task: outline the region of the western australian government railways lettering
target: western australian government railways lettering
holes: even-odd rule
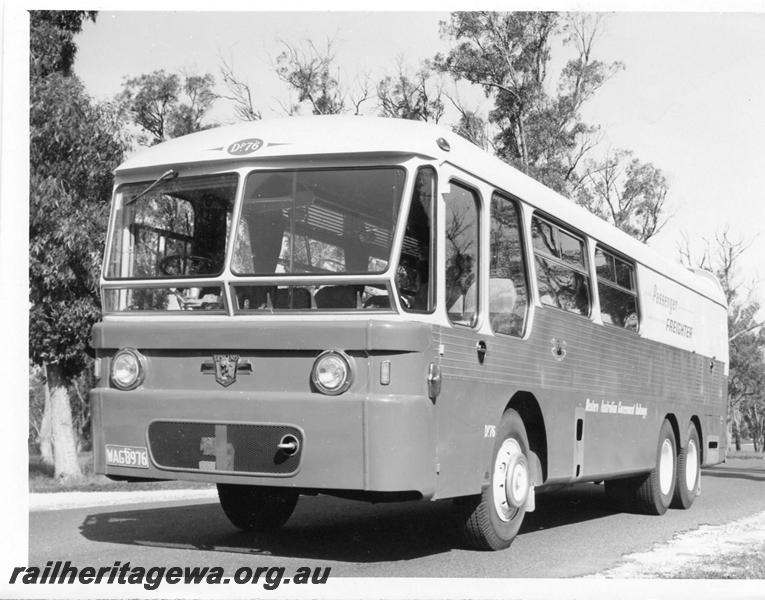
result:
[[[647,407],[639,403],[632,405],[627,405],[620,402],[609,401],[605,400],[600,402],[593,401],[587,398],[585,404],[585,412],[592,412],[636,416],[641,417],[645,419],[647,415]]]

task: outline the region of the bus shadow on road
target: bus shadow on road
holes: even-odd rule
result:
[[[81,535],[91,541],[183,550],[245,554],[263,557],[295,557],[359,563],[368,563],[409,559],[439,554],[465,547],[452,526],[451,501],[374,504],[319,496],[301,498],[296,511],[283,529],[275,533],[257,534],[240,531],[230,524],[217,503],[129,509],[88,515],[80,527]],[[527,514],[520,535],[533,535],[538,531],[605,517],[618,512],[609,506],[600,486],[589,485],[568,488],[564,491],[537,497],[537,512]]]
[[[145,546],[254,555],[265,557],[292,557],[354,562],[371,562],[415,558],[449,551],[457,543],[449,534],[449,528],[444,526],[444,519],[449,517],[446,503],[410,503],[378,505],[321,497],[302,497],[295,513],[281,530],[271,533],[241,532],[228,521],[218,503],[129,510],[89,515],[80,527],[82,535],[89,540]]]
[[[765,482],[765,461],[760,461],[760,464],[750,466],[739,466],[725,465],[709,467],[703,469],[702,473],[704,477],[726,478],[727,479],[731,478],[748,480],[752,481]]]

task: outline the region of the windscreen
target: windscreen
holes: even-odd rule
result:
[[[254,172],[248,176],[245,187],[241,217],[237,227],[232,270],[237,275],[309,274],[323,275],[383,273],[389,264],[394,227],[398,216],[406,172],[401,168],[347,168],[343,169],[298,170],[272,172]]]
[[[197,177],[179,178],[160,182],[150,192],[144,193],[152,181],[124,185],[118,188],[117,211],[110,244],[111,249],[105,277],[112,279],[144,279],[212,276],[222,273],[228,232],[230,227],[238,177],[235,173]]]

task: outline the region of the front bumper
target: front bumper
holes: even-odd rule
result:
[[[223,483],[292,487],[314,490],[345,490],[379,492],[417,492],[427,499],[434,494],[436,471],[433,402],[423,396],[345,394],[335,397],[312,394],[262,392],[178,390],[164,391],[140,389],[126,392],[96,387],[90,394],[93,419],[95,469],[97,473],[123,477],[190,480]],[[208,424],[216,436],[233,425],[278,426],[300,432],[301,448],[293,468],[271,473],[234,473],[219,456],[201,469],[186,462],[181,467],[157,464],[157,434],[150,440],[149,425],[160,422]],[[106,445],[148,448],[148,468],[107,465]],[[206,446],[208,455],[217,442],[201,439],[186,442],[187,449]],[[199,428],[187,427],[186,431],[196,432]]]

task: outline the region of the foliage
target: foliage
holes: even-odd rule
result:
[[[747,435],[751,436],[758,452],[765,449],[765,332],[763,321],[757,318],[761,306],[751,290],[747,293],[740,276],[739,269],[741,256],[749,249],[753,240],[732,237],[727,229],[717,233],[713,240],[705,240],[706,247],[700,257],[693,257],[687,238],[684,246],[679,247],[683,262],[713,271],[722,285],[728,304],[728,329],[729,339],[728,416],[737,449],[740,449],[740,438]]]
[[[59,73],[66,76],[70,75],[77,49],[73,36],[80,31],[85,20],[96,21],[96,11],[57,11],[35,10],[30,12],[30,76],[32,80],[38,80],[54,73]]]
[[[430,64],[426,61],[413,76],[409,75],[400,61],[398,65],[398,73],[394,76],[386,76],[378,83],[377,93],[381,116],[404,119],[428,121],[438,123],[444,112],[444,104],[441,98],[442,92],[440,81],[434,85],[432,81],[434,74]]]
[[[86,18],[95,19],[95,13],[75,12],[33,11],[30,18],[30,238],[29,257],[30,309],[30,360],[43,369],[43,417],[36,432],[40,439],[44,438],[45,458],[54,460],[56,478],[77,479],[81,473],[77,462],[74,428],[69,394],[73,381],[82,374],[87,362],[86,350],[91,327],[99,316],[100,306],[97,284],[111,187],[111,171],[122,159],[122,138],[110,106],[96,104],[87,96],[79,79],[71,73],[76,47],[73,40]],[[30,397],[30,414],[34,414],[40,395]]]
[[[299,46],[282,42],[285,48],[277,57],[274,67],[277,76],[293,91],[297,93],[297,102],[282,106],[288,115],[300,114],[301,104],[306,103],[310,106],[312,114],[319,115],[341,114],[352,110],[355,115],[360,114],[362,104],[368,100],[369,96],[368,86],[363,82],[355,81],[355,90],[351,92],[341,85],[339,70],[335,65],[335,57],[332,40],[328,40],[325,49],[320,49],[311,41]]]
[[[327,50],[321,51],[310,41],[304,49],[284,43],[285,49],[277,56],[275,69],[277,76],[298,94],[298,103],[309,102],[314,115],[339,114],[345,112],[346,102],[333,68],[334,55],[332,51],[332,41],[327,43]],[[297,112],[299,107],[293,106],[291,112]]]
[[[527,13],[459,12],[452,14],[450,21],[442,23],[442,35],[453,39],[458,44],[446,54],[436,56],[436,66],[454,77],[481,86],[486,96],[494,98],[494,108],[489,115],[489,121],[498,131],[493,140],[497,155],[560,192],[566,193],[574,171],[581,159],[592,146],[597,128],[584,123],[579,114],[580,108],[608,78],[623,67],[620,63],[607,64],[593,59],[592,50],[601,19],[580,15],[565,18],[556,13],[542,12]],[[562,37],[563,44],[574,47],[575,55],[562,69],[555,95],[548,90],[547,72],[551,56],[551,41],[555,36]]]
[[[494,99],[494,107],[487,118],[495,132],[491,144],[498,156],[550,187],[569,197],[639,240],[645,241],[657,233],[666,222],[665,205],[668,187],[663,173],[650,163],[643,163],[626,151],[610,152],[602,162],[585,159],[598,141],[598,127],[585,123],[580,116],[581,108],[609,78],[624,68],[621,62],[605,63],[593,57],[594,44],[602,27],[602,17],[583,14],[534,13],[454,12],[449,22],[442,22],[442,34],[457,43],[446,55],[438,55],[435,60],[436,67],[457,79],[481,86],[486,96]],[[462,115],[456,130],[483,147],[487,146],[486,124],[473,112],[464,110],[455,103]],[[562,69],[554,91],[548,77],[552,43],[557,40],[573,54]]]
[[[151,137],[139,139],[141,143],[151,145],[210,127],[202,121],[218,96],[212,91],[215,81],[211,74],[200,75],[188,74],[182,78],[176,74],[157,69],[151,73],[124,79],[122,91],[117,99],[118,104],[134,123],[144,130]]]
[[[447,94],[445,94],[450,101],[458,111],[460,116],[457,122],[452,126],[452,130],[459,135],[483,149],[488,151],[490,148],[490,143],[488,129],[488,124],[478,111],[467,108],[461,103]]]
[[[762,305],[751,295],[741,295],[743,287],[738,276],[738,260],[749,244],[741,239],[732,241],[725,231],[716,237],[718,266],[716,272],[722,283],[729,303],[729,316],[728,323],[730,344],[729,349],[729,407],[736,426],[735,434],[752,438],[756,453],[765,450],[765,332],[762,321],[756,319]]]
[[[76,76],[52,73],[43,78],[33,78],[30,87],[30,266],[30,356],[37,365],[45,361],[60,365],[66,377],[75,377],[84,366],[90,328],[99,315],[100,305],[97,285],[112,181],[111,171],[122,159],[122,150],[113,120],[106,109],[92,103]]]
[[[634,157],[630,151],[619,150],[608,154],[600,163],[588,160],[586,174],[578,183],[574,192],[574,198],[577,203],[641,241],[645,242],[659,232],[668,219],[664,214],[668,185],[664,174],[651,163],[644,163]]]
[[[255,105],[253,98],[253,93],[248,83],[238,78],[234,72],[233,67],[223,59],[221,59],[221,74],[224,83],[231,94],[230,96],[220,96],[233,102],[234,112],[238,119],[245,121],[256,121],[262,119],[262,112]]]

